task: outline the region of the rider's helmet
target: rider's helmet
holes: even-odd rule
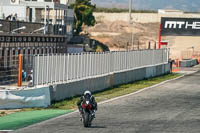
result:
[[[88,95],[86,94],[91,95],[91,92],[88,90],[84,92],[84,95]]]

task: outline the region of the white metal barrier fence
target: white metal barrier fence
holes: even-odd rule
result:
[[[84,79],[85,78],[90,78],[94,76],[103,76],[103,75],[122,71],[126,71],[143,67],[152,66],[160,64],[168,63],[168,49],[161,49],[159,50],[149,50],[127,51],[114,52],[92,53],[69,54],[44,55],[36,55],[34,58],[34,65],[33,72],[34,70],[33,79],[33,84],[36,85],[50,84],[69,81],[72,80]]]

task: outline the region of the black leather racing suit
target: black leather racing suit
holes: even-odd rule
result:
[[[97,103],[95,99],[92,95],[87,94],[83,96],[82,96],[78,102],[77,103],[78,108],[81,114],[83,114],[83,110],[81,104],[84,100],[84,99],[89,98],[90,98],[92,106],[92,110],[94,111],[95,110],[96,112],[97,108]]]

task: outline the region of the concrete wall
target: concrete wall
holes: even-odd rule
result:
[[[160,22],[162,16],[163,17],[175,17],[192,18],[200,18],[200,14],[182,14],[184,15],[180,14],[166,14],[150,13],[132,13],[132,21],[142,23],[151,23]],[[129,21],[129,14],[127,13],[94,13],[94,15],[97,21],[112,21],[110,22],[117,21]]]
[[[64,84],[58,84],[54,86],[51,86],[50,89],[51,101],[57,101],[64,100],[64,99],[79,95],[82,95],[85,90],[89,90],[92,92],[94,92],[101,91],[114,86],[131,82],[157,76],[169,73],[170,71],[170,65],[168,64],[162,64],[164,65],[159,65],[150,67],[146,67],[138,69],[127,71],[125,72],[115,73],[103,76],[104,77],[99,77],[88,79],[77,81],[72,82]]]
[[[25,90],[1,90],[0,93],[0,109],[8,109],[23,108],[40,107],[48,107],[50,104],[50,96],[49,87],[41,87],[41,88]]]
[[[7,32],[9,32],[15,29],[17,29],[21,27],[26,26],[26,29],[25,30],[21,30],[21,32],[28,33],[30,33],[34,31],[35,30],[39,29],[44,26],[44,24],[38,23],[31,23],[18,21],[14,21],[0,20],[0,24],[2,24],[2,27],[0,27],[0,31]],[[48,26],[50,27],[50,32],[53,33],[53,27],[52,25]],[[40,31],[40,33],[43,33],[43,31]]]
[[[85,90],[91,90],[89,91],[94,92],[101,91],[112,86],[111,82],[112,78],[112,75],[108,75],[106,76],[100,77],[88,79],[72,82],[64,84],[59,84],[52,87],[50,87],[51,101],[58,101],[75,96],[83,94]]]
[[[180,67],[190,67],[194,66],[198,64],[197,59],[193,59],[189,60],[184,60],[180,61]]]

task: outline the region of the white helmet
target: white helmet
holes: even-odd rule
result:
[[[88,94],[91,95],[91,92],[87,90],[87,91],[84,92],[84,95]]]

